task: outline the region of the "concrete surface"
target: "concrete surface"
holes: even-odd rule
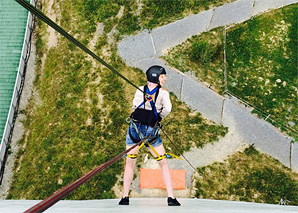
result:
[[[210,29],[216,28],[216,27],[228,25],[236,23],[239,23],[249,19],[250,17],[251,10],[253,5],[254,0],[239,0],[228,4],[224,4],[223,6],[216,8],[211,22],[209,28]]]
[[[223,120],[223,125],[229,127],[229,131],[235,132],[239,133],[244,142],[248,144],[253,144],[262,152],[270,155],[282,162],[285,166],[290,167],[290,143],[291,139],[280,133],[274,126],[263,120],[258,118],[256,115],[251,114],[251,109],[247,107],[240,103],[237,99],[226,96],[224,107]]]
[[[267,11],[273,8],[277,8],[282,7],[295,3],[297,3],[297,0],[255,0],[253,9],[252,14],[253,15],[259,14]]]
[[[298,171],[298,144],[297,142],[293,144],[292,143],[291,160],[291,165],[293,170]]]
[[[48,213],[52,212],[55,213],[59,212],[68,213],[80,213],[84,212],[88,213],[95,212],[104,212],[111,213],[115,212],[128,213],[134,212],[151,213],[179,213],[186,212],[190,213],[194,212],[215,213],[226,213],[230,212],[237,213],[269,213],[296,212],[298,211],[298,207],[294,206],[285,206],[269,204],[252,203],[246,202],[233,201],[211,200],[200,199],[182,198],[178,199],[182,206],[171,207],[167,206],[167,198],[130,198],[130,205],[126,206],[118,206],[118,199],[71,201],[60,201],[44,212]],[[36,200],[7,200],[3,201],[0,201],[0,213],[16,213],[23,212],[39,202]]]
[[[192,108],[199,112],[209,119],[213,121],[217,124],[220,124],[221,122],[222,105],[224,98],[211,90],[208,88],[202,85],[202,83],[196,81],[188,77],[185,77],[184,80],[183,85],[182,96],[181,100],[188,104]]]
[[[176,21],[167,25],[156,28],[152,30],[152,36],[157,54],[158,55],[162,55],[166,49],[173,47],[181,43],[187,39],[191,35],[195,35],[200,33],[206,31],[209,23],[212,16],[213,10],[207,10],[209,11],[202,12],[198,14],[189,16],[181,20]]]
[[[217,124],[224,123],[232,133],[238,135],[248,144],[254,143],[256,148],[266,153],[279,160],[285,165],[289,167],[291,165],[294,170],[298,171],[297,149],[295,144],[291,154],[290,143],[291,139],[284,135],[276,128],[270,124],[258,118],[250,113],[251,109],[238,106],[242,104],[228,100],[224,101],[227,97],[221,96],[211,90],[202,83],[172,67],[169,67],[163,60],[159,58],[161,54],[166,53],[169,48],[173,47],[182,42],[191,36],[216,27],[229,25],[245,21],[249,19],[253,16],[269,10],[274,9],[298,2],[298,0],[239,0],[234,2],[194,15],[188,17],[170,24],[153,29],[152,32],[143,31],[134,36],[123,39],[118,46],[118,53],[128,65],[145,70],[154,64],[161,65],[166,67],[168,80],[165,85],[165,88],[172,92],[189,106],[202,114],[206,118],[213,121]]]
[[[148,30],[145,30],[132,37],[125,37],[121,43],[119,43],[118,50],[118,54],[129,64],[134,61],[142,60],[148,58],[152,57],[155,55],[155,51],[152,42],[151,35],[150,35]]]

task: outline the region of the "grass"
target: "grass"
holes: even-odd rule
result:
[[[199,81],[205,82],[214,90],[219,93],[225,92],[225,87],[232,93],[251,104],[255,109],[252,113],[257,113],[260,117],[265,118],[270,114],[268,121],[272,123],[291,136],[298,140],[298,122],[297,118],[298,108],[297,109],[298,98],[297,93],[298,77],[297,73],[298,65],[297,61],[298,43],[297,39],[298,35],[298,16],[297,9],[298,5],[294,4],[256,17],[242,24],[238,24],[227,31],[227,45],[226,43],[228,84],[225,86],[224,77],[224,72],[223,49],[224,45],[222,29],[218,28],[192,37],[181,44],[171,49],[168,54],[163,57],[169,64],[183,72],[195,75]]]
[[[20,146],[11,189],[7,199],[43,199],[105,162],[125,149],[124,143],[127,126],[125,119],[131,112],[131,102],[136,90],[98,63],[93,64],[90,58],[63,38],[59,38],[57,47],[47,48],[46,26],[40,22],[38,26],[37,37],[37,77],[34,84],[35,88],[39,95],[31,100],[29,106],[24,112],[28,118],[24,121],[25,133],[23,137],[19,142]],[[131,28],[135,21],[139,23],[146,22],[137,13],[137,4],[132,1],[61,1],[54,5],[62,26],[88,45],[96,28],[98,22],[103,22],[105,26],[105,35],[113,29],[118,29],[118,38],[124,34],[132,33],[137,29]],[[215,125],[204,119],[201,115],[190,110],[184,103],[180,102],[171,94],[173,109],[171,113],[163,122],[166,131],[177,144],[182,151],[187,151],[193,146],[202,147],[207,143],[213,143],[226,134],[227,128]],[[261,166],[254,170],[244,166],[232,167],[243,159],[243,166],[246,162],[240,152],[238,159],[230,162],[230,168],[223,167],[223,163],[218,166],[213,166],[211,170],[217,172],[208,182],[213,182],[231,171],[234,177],[241,177],[240,168],[246,168],[246,172],[251,169],[253,173],[248,176],[255,181],[273,176],[271,185],[252,184],[262,186],[266,192],[278,183],[284,186],[287,192],[296,186],[292,184],[291,180],[296,180],[293,174],[279,164],[273,159],[251,151],[243,153],[257,162],[249,165],[260,165],[259,162],[265,162],[261,165],[268,165],[264,171]],[[65,199],[95,199],[114,198],[114,194],[111,189],[117,181],[116,175],[123,172],[124,160],[114,164],[69,195]],[[97,45],[97,53],[136,85],[145,85],[145,75],[138,69],[127,67],[117,55],[116,43],[108,43],[108,37],[103,35],[99,39]],[[201,182],[197,196],[212,198],[208,194],[213,188],[204,186],[205,182]],[[129,17],[129,14],[135,14],[139,18],[125,22],[124,18],[115,18],[122,5],[124,8],[123,17]],[[166,149],[178,154],[162,135]],[[284,189],[283,194],[277,194],[276,199],[281,196],[285,196],[295,202],[294,195],[286,194]],[[228,181],[222,179],[216,184],[223,188]],[[263,198],[263,191],[260,202],[272,202],[269,198]],[[208,179],[207,167],[200,169]],[[206,63],[212,64],[213,57],[208,57]],[[238,188],[241,182],[233,181],[238,183],[230,189]],[[219,172],[222,167],[224,173]]]
[[[221,28],[217,28],[199,35],[193,36],[189,39],[173,48],[169,50],[168,54],[162,57],[172,66],[176,68],[185,73],[188,73],[194,75],[200,81],[206,82],[210,87],[219,93],[223,92],[225,88],[224,81],[223,52],[223,41],[222,30]]]
[[[135,89],[99,63],[93,63],[90,57],[63,38],[58,37],[57,47],[47,48],[46,25],[39,21],[37,33],[37,74],[34,85],[38,95],[33,98],[24,113],[28,116],[24,121],[25,133],[23,138],[19,141],[20,145],[12,185],[7,199],[44,199],[62,187],[67,185],[124,150],[127,125],[124,120],[131,114],[131,104]],[[60,1],[53,6],[62,27],[88,46],[96,27],[97,21],[102,21],[109,26],[105,30],[111,30],[122,24],[121,19],[115,17],[122,6],[128,7],[129,1],[96,1],[93,5],[91,1]],[[164,121],[165,130],[180,146],[180,151],[187,151],[192,146],[202,147],[207,143],[214,143],[227,132],[227,128],[213,124],[202,118],[200,114],[193,112],[171,94],[173,105],[173,112]],[[114,194],[111,189],[117,181],[116,175],[123,172],[124,159],[114,164],[69,195],[65,199],[96,199],[113,198]],[[109,43],[107,36],[101,36],[97,44],[99,54],[106,52],[101,57],[137,85],[145,85],[145,75],[139,70],[127,67],[117,55],[116,43]],[[131,11],[124,9],[123,18]],[[91,11],[90,17],[86,19],[86,11]],[[172,147],[165,142],[167,149]]]
[[[298,100],[297,91],[298,76],[297,73],[298,65],[297,61],[298,43],[297,39],[298,35],[298,11],[298,4],[279,9],[254,18],[254,19],[233,28],[227,32],[227,54],[228,76],[228,90],[255,106],[267,114],[270,114],[271,118],[277,121],[274,124],[298,140],[298,124],[297,115],[298,111],[297,104]],[[286,125],[295,131],[284,128]],[[263,116],[259,111],[254,111],[261,116]]]
[[[288,205],[298,205],[298,174],[285,167],[278,161],[267,155],[259,153],[252,145],[241,152],[239,152],[231,156],[223,162],[217,162],[209,166],[198,168],[201,174],[205,178],[196,178],[196,197],[201,198],[210,199],[241,201],[264,203],[278,204],[281,199],[290,201]]]
[[[195,14],[203,10],[207,10],[213,7],[219,6],[225,3],[229,3],[236,0],[190,0],[186,1],[168,0],[153,1],[149,0],[145,0],[138,3],[137,1],[115,0],[110,1],[104,0],[88,0],[81,3],[79,1],[75,1],[79,6],[82,16],[90,23],[86,27],[87,31],[94,32],[96,28],[96,24],[102,21],[109,30],[105,31],[108,32],[114,27],[123,35],[127,35],[134,34],[136,31],[144,29],[152,29],[158,26],[170,23],[183,18],[191,14]],[[116,15],[121,7],[124,7],[124,12],[122,16],[118,17]]]
[[[158,26],[170,23],[183,18],[191,14],[195,14],[203,10],[207,10],[213,7],[219,6],[225,3],[233,2],[233,0],[197,0],[179,1],[175,0],[171,1],[163,0],[159,1],[143,0],[144,8],[140,14],[141,18],[141,24],[144,28],[148,29],[152,29]]]

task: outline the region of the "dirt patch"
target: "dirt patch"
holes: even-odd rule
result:
[[[53,47],[57,46],[57,44],[58,39],[57,32],[52,28],[48,26],[47,31],[49,36],[48,38],[47,45],[49,50],[52,46]],[[52,20],[55,22],[57,17],[56,13],[53,8],[54,8],[54,0],[50,0],[47,5],[45,9],[46,12],[47,10],[47,16]]]
[[[116,14],[116,18],[120,19],[121,18],[122,18],[124,11],[125,7],[123,6],[121,6],[119,11],[117,15]]]

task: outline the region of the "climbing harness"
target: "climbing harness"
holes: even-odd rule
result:
[[[154,123],[153,133],[151,137],[149,137],[144,141],[141,144],[136,152],[132,154],[127,154],[124,156],[132,159],[136,159],[138,150],[145,145],[148,149],[149,148],[154,152],[157,157],[154,158],[159,161],[165,158],[177,158],[181,160],[181,158],[171,153],[165,153],[164,155],[160,156],[158,152],[155,150],[151,144],[155,143],[160,134],[160,131],[162,127],[161,122],[160,124],[161,118],[157,112],[155,105],[156,100],[159,93],[160,86],[155,87],[151,92],[147,86],[144,86],[144,100],[134,111],[131,116],[126,119],[126,122],[132,126],[138,135],[139,139],[135,138],[132,134],[130,129],[130,127],[128,131],[130,137],[133,142],[137,143],[145,138],[143,134],[139,129],[136,123],[140,123],[149,126],[153,126]],[[146,110],[145,107],[146,102],[150,103],[152,110]],[[154,128],[156,130],[154,133]],[[155,94],[155,97],[152,96]],[[144,106],[144,108],[140,107]]]
[[[127,157],[132,159],[136,159],[137,158],[137,154],[136,154],[145,144],[145,146],[150,148],[155,154],[157,157],[154,158],[158,161],[159,161],[165,158],[176,158],[181,160],[183,159],[171,153],[165,153],[165,154],[161,156],[153,147],[150,143],[154,143],[159,136],[160,131],[162,126],[155,124],[157,125],[153,128],[157,128],[157,130],[151,135],[153,136],[147,137],[144,141],[145,136],[143,134],[138,128],[135,122],[129,117],[126,119],[127,123],[128,123],[133,126],[133,127],[138,134],[140,140],[138,141],[133,137],[132,136],[130,132],[130,135],[131,139],[136,143],[140,142],[139,141],[143,141],[142,142],[139,146],[137,151],[135,153],[131,154],[126,154],[122,157]],[[154,129],[151,131],[154,132]]]
[[[157,112],[155,105],[159,92],[160,86],[155,87],[152,91],[149,91],[149,89],[147,85],[145,85],[143,90],[144,96],[143,102],[138,106],[136,108],[132,114],[131,113],[131,118],[139,123],[150,126],[154,126],[156,123],[161,121],[161,118]],[[151,106],[152,110],[148,110],[144,107],[146,106],[146,102],[149,102]]]

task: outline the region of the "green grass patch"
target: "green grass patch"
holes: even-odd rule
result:
[[[213,89],[219,93],[223,92],[225,88],[224,81],[223,49],[224,46],[223,41],[223,36],[221,27],[199,35],[193,36],[189,39],[173,48],[169,50],[168,54],[162,57],[172,66],[187,74],[195,75],[199,81],[205,82]]]
[[[183,18],[191,14],[195,14],[201,11],[210,9],[210,8],[219,6],[225,3],[233,2],[233,0],[195,0],[179,1],[173,0],[175,1],[162,0],[158,1],[146,0],[144,2],[143,0],[144,8],[140,14],[141,18],[141,23],[144,28],[148,29],[152,29],[158,26],[170,23]]]
[[[289,135],[294,136],[298,141],[298,121],[297,117],[298,109],[297,105],[298,101],[298,97],[297,93],[298,77],[297,71],[298,69],[297,56],[298,50],[298,5],[294,4],[253,18],[253,19],[230,29],[227,33],[227,49],[228,83],[228,90],[250,103],[270,116],[275,122],[273,124],[282,128],[282,130],[286,130]],[[294,131],[284,129],[284,126],[291,127]],[[264,116],[259,111],[254,111],[261,116]]]
[[[211,199],[241,201],[278,204],[281,199],[290,201],[289,205],[298,205],[298,174],[285,167],[278,161],[267,155],[261,153],[251,146],[242,152],[239,152],[229,157],[228,159],[221,163],[218,162],[206,167],[198,168],[203,178],[197,178],[196,181],[196,197],[200,198]]]
[[[297,72],[298,68],[298,39],[297,41],[298,33],[298,5],[294,4],[256,17],[244,23],[228,29],[226,38],[227,42],[226,46],[227,60],[227,86],[224,81],[224,67],[223,52],[224,48],[223,33],[221,28],[215,29],[190,38],[181,44],[169,50],[168,54],[162,57],[172,66],[185,73],[195,75],[199,81],[206,82],[208,86],[219,93],[223,92],[226,86],[230,92],[251,104],[255,109],[252,113],[257,113],[260,117],[265,118],[270,114],[268,121],[298,140],[298,121],[297,117],[298,109],[297,105],[298,101],[298,76]]]
[[[39,95],[31,100],[29,105],[25,112],[27,116],[24,125],[26,133],[21,141],[12,185],[7,199],[44,199],[56,191],[76,180],[96,167],[125,150],[125,137],[128,126],[125,122],[126,117],[130,116],[132,100],[136,90],[109,70],[98,63],[93,64],[92,60],[87,55],[63,38],[59,37],[57,46],[48,49],[47,45],[46,26],[40,22],[38,29],[39,38],[37,59],[39,65],[36,71],[38,77],[35,81],[34,86]],[[108,21],[113,27],[123,22],[115,16],[122,5],[126,6],[128,1],[95,1],[76,1],[70,2],[62,1],[53,5],[62,26],[82,42],[88,45],[94,31],[94,24],[98,21]],[[188,150],[192,146],[202,147],[207,143],[212,143],[225,134],[227,129],[204,120],[200,115],[189,110],[185,104],[178,101],[172,94],[173,112],[164,121],[166,131],[179,146],[182,152]],[[69,195],[65,199],[94,199],[113,198],[114,194],[111,189],[117,181],[117,175],[123,172],[124,159],[114,164]],[[116,43],[112,43],[108,47],[107,36],[101,36],[98,41],[98,52],[106,51],[104,55],[100,55],[112,66],[137,85],[144,85],[146,81],[145,76],[140,70],[127,67],[117,55]],[[123,17],[128,16],[132,11],[124,9]],[[86,20],[86,11],[89,11],[90,17]],[[166,147],[171,147],[164,137]]]

